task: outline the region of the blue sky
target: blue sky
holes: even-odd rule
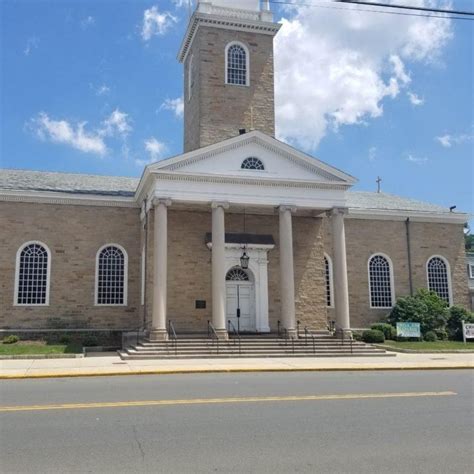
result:
[[[330,3],[316,0],[317,8],[273,8],[277,20],[284,19],[276,47],[277,101],[277,131],[280,138],[359,178],[356,189],[375,190],[377,175],[382,176],[384,191],[429,201],[473,213],[473,39],[474,22],[438,20],[332,9]],[[182,68],[175,58],[187,21],[187,9],[178,2],[123,0],[42,1],[2,0],[1,5],[1,110],[0,167],[133,176],[139,176],[146,162],[181,153],[182,149],[182,118],[179,102],[182,92]],[[456,9],[472,9],[473,1],[452,1]],[[292,72],[303,78],[298,86],[288,85]],[[404,3],[425,3],[429,0],[411,0]],[[288,55],[288,43],[296,45]]]

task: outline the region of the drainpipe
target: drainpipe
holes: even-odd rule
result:
[[[411,249],[410,238],[410,219],[408,218],[405,220],[406,230],[407,253],[408,259],[408,270],[409,282],[410,294],[412,297],[414,292],[413,288],[412,269]]]

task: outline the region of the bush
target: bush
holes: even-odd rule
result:
[[[16,343],[20,340],[19,336],[13,335],[8,335],[10,336],[5,336],[2,341],[4,345],[5,344],[12,344]]]
[[[425,289],[419,289],[414,296],[403,297],[398,299],[388,318],[388,322],[395,326],[397,322],[419,322],[421,331],[423,335],[429,331],[433,331],[445,328],[448,317],[448,304],[434,292],[431,292]]]
[[[436,333],[433,331],[428,331],[424,336],[424,338],[423,339],[428,342],[434,342],[438,340]]]
[[[384,333],[382,331],[375,329],[371,329],[363,332],[362,336],[362,340],[365,342],[370,343],[384,343],[385,339]]]
[[[463,340],[462,329],[462,321],[469,323],[474,323],[474,313],[471,312],[460,306],[453,306],[449,308],[449,316],[447,322],[447,332],[450,339],[459,340]]]
[[[59,343],[65,345],[69,345],[71,342],[71,337],[67,335],[62,335],[59,339]]]
[[[90,336],[85,336],[83,340],[82,341],[82,345],[85,347],[91,347],[98,346],[98,340],[95,336],[89,335]]]
[[[448,332],[444,329],[437,329],[433,331],[436,335],[438,340],[447,340],[448,338]]]
[[[374,330],[378,330],[384,333],[385,340],[386,339],[395,339],[396,337],[396,330],[392,325],[385,323],[376,323],[371,325],[371,329]]]

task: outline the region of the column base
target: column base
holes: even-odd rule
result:
[[[149,339],[154,342],[155,341],[167,341],[168,339],[168,333],[166,329],[158,329],[152,328],[150,331]]]
[[[346,339],[351,339],[352,337],[352,331],[349,329],[336,328],[335,334],[337,338]]]
[[[219,340],[227,340],[229,339],[229,335],[227,330],[225,329],[216,329],[217,336]]]

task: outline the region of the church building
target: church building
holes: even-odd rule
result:
[[[330,156],[325,163],[275,138],[273,38],[280,30],[266,1],[248,0],[242,9],[227,8],[222,0],[200,1],[190,19],[177,57],[184,67],[184,153],[146,166],[140,179],[0,169],[0,327],[4,329],[36,329],[57,327],[128,330],[143,326],[152,341],[167,340],[170,320],[178,334],[207,333],[209,321],[219,338],[226,339],[230,327],[238,327],[242,333],[271,333],[281,329],[295,336],[297,324],[321,331],[334,324],[339,335],[384,319],[398,297],[412,294],[419,288],[431,288],[450,304],[469,305],[463,226],[469,216],[443,207],[385,193],[351,191],[358,179],[330,165]]]

